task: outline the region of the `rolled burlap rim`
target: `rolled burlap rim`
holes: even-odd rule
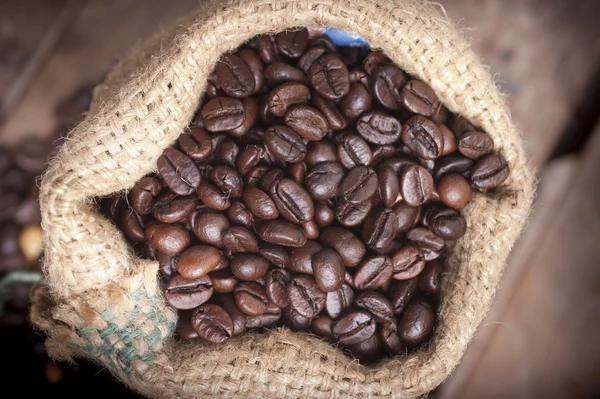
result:
[[[57,359],[87,357],[107,367],[128,386],[149,397],[200,397],[204,395],[243,397],[417,397],[437,387],[457,365],[490,306],[509,253],[527,218],[534,192],[533,178],[524,156],[520,136],[511,121],[508,110],[487,69],[476,60],[465,38],[461,37],[435,6],[410,0],[319,0],[299,1],[230,0],[225,2],[203,3],[195,14],[142,45],[118,66],[98,88],[91,112],[71,133],[60,153],[51,162],[40,187],[48,286],[33,297],[32,321],[48,333],[47,351]],[[477,194],[464,212],[469,227],[465,236],[453,244],[444,275],[438,325],[430,343],[411,354],[383,360],[372,366],[361,366],[333,346],[308,334],[291,332],[284,328],[262,334],[250,333],[222,345],[176,341],[173,336],[177,315],[164,301],[157,277],[158,263],[137,259],[121,233],[97,211],[96,198],[130,189],[141,177],[155,170],[157,157],[181,135],[196,111],[209,74],[222,53],[230,51],[257,34],[306,26],[330,26],[361,35],[375,48],[382,48],[402,69],[428,83],[451,111],[463,115],[492,136],[497,150],[507,159],[512,172],[502,188],[488,194]]]

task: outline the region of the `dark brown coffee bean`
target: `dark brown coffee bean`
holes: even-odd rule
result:
[[[129,197],[131,206],[136,213],[143,216],[151,213],[154,205],[154,201],[164,186],[161,181],[153,177],[145,177],[138,181],[130,192]]]
[[[330,317],[326,316],[317,316],[311,321],[310,331],[314,334],[320,337],[324,338],[328,340],[332,340],[335,338],[332,331],[333,321]]]
[[[344,283],[341,288],[337,290],[332,292],[328,292],[326,298],[326,308],[327,312],[332,319],[337,319],[348,310],[351,306],[354,300],[354,291],[348,284]]]
[[[282,312],[280,308],[269,302],[267,310],[264,314],[256,316],[246,316],[246,328],[263,328],[271,326],[279,322],[282,316]]]
[[[440,276],[443,270],[443,264],[437,259],[427,263],[424,270],[419,276],[419,286],[422,291],[429,294],[435,294],[439,291],[441,283]]]
[[[309,49],[305,51],[299,59],[297,64],[300,69],[306,73],[308,73],[313,63],[323,54],[329,50],[326,46],[318,45],[314,46],[313,44]]]
[[[306,163],[308,168],[311,168],[322,162],[332,161],[333,162],[338,162],[338,157],[336,153],[336,149],[335,145],[330,142],[326,141],[319,141],[317,142],[309,142],[307,148],[307,152],[306,156],[304,160]]]
[[[263,175],[262,180],[260,186],[265,192],[270,192],[272,186],[284,177],[285,177],[285,172],[280,169],[271,169]]]
[[[164,290],[165,300],[173,307],[182,310],[189,310],[197,307],[209,300],[213,292],[212,282],[208,276],[204,276],[194,279],[187,279],[180,275],[176,274],[169,280]]]
[[[251,49],[246,48],[240,50],[237,54],[239,58],[243,60],[249,67],[252,72],[254,79],[254,89],[252,94],[260,93],[263,89],[265,84],[265,77],[263,64],[260,57],[257,52]]]
[[[299,224],[309,222],[314,217],[314,206],[313,201],[308,192],[301,186],[292,180],[287,178],[282,178],[271,186],[270,194],[282,217],[291,222]]]
[[[146,228],[145,235],[146,240],[150,242],[152,246],[162,253],[169,255],[175,255],[180,253],[187,248],[190,243],[190,238],[188,233],[183,225],[179,223],[171,224],[153,223]]]
[[[109,197],[105,203],[102,208],[104,213],[112,222],[118,226],[121,225],[122,220],[126,211],[127,203],[126,199],[123,197]],[[35,206],[39,208],[39,205]],[[129,212],[133,212],[130,209]]]
[[[439,101],[433,89],[428,85],[418,80],[410,80],[403,88],[400,94],[400,97],[404,107],[413,113],[422,115],[428,117],[434,114],[439,107]]]
[[[212,143],[208,134],[204,130],[196,128],[192,128],[189,133],[181,135],[178,140],[179,146],[183,152],[193,160],[197,162],[204,160],[212,153]]]
[[[340,163],[328,161],[330,162],[322,162],[316,165],[308,174],[305,179],[305,187],[312,198],[316,200],[325,200],[330,199],[336,196],[340,187],[344,175],[344,171]]]
[[[222,132],[231,130],[237,128],[245,122],[245,109],[242,101],[238,99],[229,97],[217,97],[208,101],[201,109],[201,113],[204,123],[205,129],[211,132]],[[213,151],[216,147],[213,144]]]
[[[436,124],[423,116],[418,115],[412,117],[404,123],[402,131],[402,142],[410,149],[412,153],[420,158],[428,160],[434,160],[442,155],[444,144],[442,134]]]
[[[225,138],[213,153],[213,159],[208,158],[207,162],[220,163],[228,165],[234,169],[236,164],[237,159],[240,149],[238,145],[234,140],[230,138]]]
[[[142,217],[135,212],[131,209],[124,211],[122,220],[120,224],[126,237],[133,242],[144,242],[146,238],[145,226],[146,224]]]
[[[337,153],[342,164],[347,169],[351,169],[360,166],[370,166],[373,160],[372,152],[367,142],[361,137],[355,134],[349,133],[345,134],[341,134],[336,137],[338,141],[337,149]]]
[[[473,167],[471,174],[471,184],[477,189],[483,191],[497,187],[505,181],[509,174],[509,166],[505,159],[500,154],[491,154],[478,159],[478,160]]]
[[[397,321],[395,318],[387,322],[383,323],[379,329],[379,337],[383,346],[388,353],[393,356],[399,354],[405,350],[405,347],[401,340],[397,325]]]
[[[236,163],[237,170],[244,175],[248,174],[252,168],[258,165],[264,156],[264,147],[257,145],[248,145],[245,149],[240,152],[237,158]]]
[[[268,98],[268,93],[259,98],[259,106],[258,110],[260,121],[262,121],[264,125],[270,125],[274,123],[276,116],[271,113],[270,110]]]
[[[265,288],[268,299],[277,306],[281,308],[286,308],[289,304],[289,299],[287,295],[287,286],[290,282],[292,277],[288,271],[283,269],[272,269],[266,274]]]
[[[276,125],[267,129],[265,133],[265,143],[267,148],[276,158],[285,162],[293,163],[303,161],[307,151],[306,145],[298,133],[286,126],[280,125]]]
[[[338,203],[334,211],[337,219],[344,227],[352,227],[357,226],[362,223],[367,217],[373,206],[373,201],[370,199],[357,203],[352,203],[342,198]]]
[[[223,233],[222,240],[224,246],[232,253],[249,252],[258,252],[258,242],[253,232],[246,228],[241,226],[235,226],[229,228]]]
[[[422,271],[425,266],[425,259],[423,253],[418,248],[411,246],[405,246],[394,254],[391,259],[393,269],[392,278],[396,280],[406,280],[414,278]]]
[[[234,168],[224,165],[219,165],[211,169],[209,175],[210,181],[223,191],[222,192],[227,194],[228,197],[237,198],[242,195],[243,188],[243,184],[241,176]]]
[[[470,159],[477,159],[493,151],[494,144],[492,138],[488,135],[482,132],[474,131],[470,131],[463,134],[458,142],[458,149],[461,154]]]
[[[345,117],[350,120],[358,118],[363,113],[370,109],[372,101],[371,96],[367,88],[362,83],[351,83],[349,92],[341,99],[340,108]]]
[[[223,248],[223,236],[225,231],[230,228],[230,223],[227,217],[223,214],[207,211],[200,210],[191,216],[190,223],[193,231],[197,238],[203,242],[214,246],[218,248]]]
[[[295,273],[309,274],[314,275],[313,264],[313,256],[321,251],[323,248],[320,244],[312,240],[307,240],[306,244],[300,247],[290,249],[290,261],[288,269]]]
[[[354,284],[357,290],[361,291],[377,289],[387,283],[391,278],[393,270],[391,259],[389,257],[380,255],[372,256],[363,261],[357,271],[354,277]]]
[[[282,319],[285,325],[293,331],[300,331],[309,332],[312,318],[306,317],[301,315],[297,312],[290,306],[282,310]]]
[[[259,55],[263,62],[268,65],[278,60],[279,56],[275,41],[273,36],[268,34],[264,34],[257,36],[254,40],[256,44],[256,48]]]
[[[472,131],[477,131],[478,129],[465,118],[458,115],[454,115],[451,119],[448,126],[455,134],[457,139],[460,139],[464,133]]]
[[[306,163],[304,161],[292,164],[288,164],[287,171],[289,175],[297,184],[302,185],[304,184],[304,180],[307,172],[307,168]]]
[[[182,253],[179,257],[176,265],[178,273],[186,279],[195,279],[205,275],[214,270],[221,260],[221,253],[214,247],[202,245],[197,245],[189,248]]]
[[[312,261],[312,265],[314,273],[314,277],[317,285],[323,292],[331,292],[340,289],[344,282],[345,268],[342,260],[336,251],[329,248],[324,248],[313,256]]]
[[[309,88],[303,84],[294,82],[286,82],[276,87],[267,95],[267,99],[269,112],[278,117],[283,117],[285,114],[288,108],[294,105],[307,104],[311,97]]]
[[[424,167],[417,165],[408,165],[402,169],[399,177],[400,189],[400,193],[403,199],[408,205],[415,206],[421,205],[430,199],[435,188],[432,176]]]
[[[351,203],[357,204],[365,201],[372,197],[378,190],[378,180],[377,175],[374,170],[365,166],[359,166],[350,170],[343,179],[340,188],[340,194],[342,198]]]
[[[265,291],[263,287],[254,281],[248,282],[245,281],[238,284],[234,289],[233,293],[237,307],[248,316],[259,316],[267,312],[269,302]]]
[[[234,276],[230,270],[220,270],[218,271],[214,271],[208,274],[211,279],[213,286],[214,293],[221,294],[232,293],[239,280]]]
[[[417,290],[419,283],[419,278],[413,278],[406,280],[393,280],[388,292],[388,297],[393,306],[394,312],[397,315],[403,312],[403,311],[410,301]]]
[[[280,246],[272,244],[263,244],[258,248],[258,253],[269,262],[281,268],[288,268],[290,264],[290,256],[287,250]]]
[[[233,296],[234,295],[228,294],[223,294],[219,295],[214,295],[213,298],[215,303],[225,309],[231,318],[233,323],[233,336],[237,336],[243,334],[246,330],[246,315],[238,308]]]
[[[230,267],[233,274],[239,279],[245,281],[254,281],[266,275],[269,268],[269,262],[258,254],[246,253],[239,253],[241,254],[236,254],[230,263]]]
[[[332,331],[340,343],[344,345],[353,345],[361,342],[371,337],[375,333],[376,327],[374,318],[369,312],[362,310],[357,310],[344,316],[333,324]]]
[[[348,69],[341,59],[332,53],[325,53],[315,61],[311,66],[308,73],[310,83],[314,89],[321,95],[327,99],[332,100],[337,100],[343,97],[349,92],[350,88]]]
[[[439,123],[436,124],[443,138],[443,147],[441,152],[441,156],[445,156],[450,154],[454,152],[458,149],[458,145],[454,134],[447,126]]]
[[[382,145],[395,143],[399,141],[402,133],[402,126],[398,119],[379,110],[364,112],[358,120],[356,127],[357,132],[369,143]]]
[[[305,28],[295,31],[286,31],[278,33],[275,37],[275,42],[280,53],[290,58],[299,58],[308,46],[308,41],[309,35],[307,29]]]
[[[463,176],[453,173],[443,176],[439,181],[437,190],[441,200],[444,204],[456,210],[460,210],[466,207],[472,198],[472,190],[467,180]]]
[[[372,150],[373,154],[373,164],[377,164],[382,161],[389,159],[395,156],[397,153],[396,147],[390,144],[386,145],[375,145]]]
[[[373,291],[366,291],[368,292],[363,292],[356,296],[354,301],[354,305],[365,310],[372,314],[376,322],[382,323],[391,320],[393,316],[393,308],[391,303],[383,294]]]
[[[275,87],[286,82],[295,82],[304,84],[308,84],[308,78],[305,72],[289,64],[282,62],[274,62],[265,69],[264,75],[269,87]]]
[[[235,137],[241,137],[247,134],[254,125],[258,119],[259,115],[259,106],[258,101],[254,98],[246,98],[243,100],[244,114],[244,121],[241,125],[234,129],[227,131],[227,133]]]
[[[192,311],[181,311],[179,314],[179,319],[177,323],[176,332],[179,338],[188,340],[192,339],[196,339],[199,337],[197,332],[193,328],[191,323],[191,319]]]
[[[310,141],[319,141],[327,134],[329,127],[327,119],[316,109],[307,105],[298,105],[289,108],[285,114],[284,120],[286,125],[294,130],[303,138]]]
[[[347,348],[351,353],[355,357],[360,360],[361,363],[368,364],[375,362],[379,358],[381,350],[381,341],[378,333],[375,333],[365,340],[353,345],[348,345]]]
[[[399,182],[397,174],[389,167],[384,167],[382,168],[378,168],[379,195],[383,203],[387,208],[392,207],[398,198],[399,192]]]
[[[353,69],[349,71],[349,78],[351,83],[359,83],[363,84],[366,88],[371,87],[369,83],[370,79],[369,75],[361,68],[363,67],[359,67]]]
[[[178,197],[173,193],[167,193],[167,195],[160,196],[155,203],[155,208],[152,214],[158,221],[165,223],[173,223],[185,220],[196,209],[197,205],[196,197],[192,196]]]
[[[427,213],[427,225],[433,233],[445,240],[457,240],[465,234],[467,227],[466,221],[462,215],[456,211],[446,208],[436,208]]]
[[[444,244],[444,240],[436,235],[430,230],[422,227],[414,228],[407,233],[406,238],[416,246],[426,251],[430,251],[439,252],[443,248]]]
[[[418,299],[411,302],[405,312],[400,318],[398,322],[398,328],[400,332],[400,336],[403,342],[410,346],[416,346],[425,342],[431,335],[434,329],[435,315],[431,304],[421,299]]]
[[[163,254],[155,250],[155,258],[159,263],[159,273],[162,277],[169,278],[176,272],[176,268],[178,256],[174,256]]]
[[[216,343],[221,343],[226,341],[233,336],[233,322],[229,314],[220,306],[212,304],[206,304],[200,306],[194,310],[192,317],[192,324],[199,337],[209,342]]]
[[[232,205],[226,194],[222,193],[217,187],[210,183],[203,180],[199,185],[197,190],[197,194],[200,200],[208,207],[215,210],[224,210],[228,209]]]
[[[320,238],[321,243],[334,249],[341,257],[346,267],[354,267],[360,264],[366,252],[366,248],[363,242],[359,239],[350,231],[339,227],[328,227],[321,233]]]
[[[318,227],[322,229],[330,225],[334,222],[335,218],[335,214],[333,209],[325,202],[315,202],[314,204],[315,212],[314,219]]]
[[[376,69],[374,71],[370,79],[371,89],[374,97],[380,104],[389,109],[394,110],[399,110],[402,106],[401,92],[403,87],[407,80],[406,76],[396,65],[387,64],[385,65],[381,65]]]
[[[313,91],[312,98],[312,105],[320,111],[325,117],[328,121],[330,129],[335,130],[341,130],[347,128],[347,122],[343,115],[333,103],[317,93]]]
[[[274,220],[270,221],[266,221],[260,224],[257,229],[257,233],[261,239],[267,242],[288,247],[302,247],[306,242],[306,235],[302,228],[296,224],[280,220]]]
[[[372,75],[381,64],[387,64],[392,62],[382,51],[376,50],[368,54],[363,61],[362,66],[364,70],[367,74]]]
[[[395,212],[389,208],[378,208],[380,209],[373,210],[366,219],[363,229],[363,241],[369,246],[373,248],[383,248],[389,246],[395,237],[398,229],[398,221]]]
[[[249,186],[244,190],[243,197],[246,205],[252,214],[261,219],[268,220],[276,219],[280,214],[275,204],[268,194],[261,190],[253,186]]]
[[[200,182],[200,175],[196,166],[192,160],[184,154],[174,149],[170,148],[164,151],[157,163],[159,173],[164,182],[176,193],[180,195],[188,195],[192,193],[197,189]]]
[[[436,165],[434,169],[434,176],[437,181],[446,174],[452,173],[456,173],[463,174],[470,171],[473,165],[473,160],[457,155],[452,155],[436,160]]]
[[[254,75],[248,64],[236,55],[228,53],[223,55],[221,60],[216,65],[215,70],[218,86],[228,95],[237,98],[245,98],[254,93],[255,87],[255,82]]]
[[[233,225],[241,225],[245,227],[250,229],[254,229],[254,218],[252,214],[243,202],[235,201],[230,205],[232,206],[228,210],[228,217]]]
[[[293,277],[288,285],[287,290],[289,300],[291,308],[304,317],[312,318],[319,314],[325,307],[326,293],[319,289],[313,277],[304,275],[298,275]]]

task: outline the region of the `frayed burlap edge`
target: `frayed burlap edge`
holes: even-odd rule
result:
[[[41,194],[48,289],[37,292],[32,310],[32,320],[50,335],[46,345],[52,355],[63,360],[82,355],[104,365],[132,388],[149,397],[200,397],[204,395],[231,397],[417,397],[436,387],[455,368],[491,304],[508,255],[528,215],[533,195],[533,179],[523,153],[519,132],[515,130],[505,104],[487,70],[476,60],[467,43],[433,6],[410,0],[292,0],[286,1],[232,0],[225,2],[203,3],[199,11],[167,32],[152,39],[123,61],[99,88],[91,112],[74,131],[43,177]],[[96,211],[94,198],[131,188],[137,180],[155,168],[157,157],[182,133],[198,107],[206,78],[223,52],[230,51],[257,34],[305,26],[332,26],[361,35],[375,47],[383,49],[400,67],[431,85],[448,108],[470,119],[493,137],[497,150],[509,161],[512,171],[504,187],[491,195],[477,195],[464,212],[469,226],[466,235],[453,246],[442,288],[443,295],[438,327],[430,344],[416,352],[363,368],[335,348],[311,336],[282,329],[260,335],[248,334],[224,345],[174,342],[172,336],[176,315],[164,302],[157,282],[157,263],[136,259],[120,232]]]

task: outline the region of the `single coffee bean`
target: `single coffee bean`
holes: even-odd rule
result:
[[[416,247],[410,246],[405,246],[394,254],[391,259],[393,269],[392,278],[396,280],[407,280],[415,277],[420,274],[425,266],[425,258],[421,250]]]
[[[497,187],[505,181],[509,173],[509,166],[505,159],[500,154],[490,154],[478,159],[473,168],[471,174],[471,184],[477,189],[483,191]]]
[[[257,229],[257,233],[261,239],[269,243],[280,245],[287,247],[302,247],[307,241],[306,235],[302,228],[296,224],[281,220],[273,220],[271,221],[266,221],[260,224]]]
[[[354,277],[354,284],[357,290],[361,291],[377,289],[385,284],[391,279],[393,270],[391,259],[389,257],[380,255],[375,255],[364,260],[359,267]]]
[[[213,292],[211,279],[207,275],[194,279],[187,279],[180,275],[176,274],[168,282],[164,291],[165,299],[171,306],[177,309],[184,310],[194,309],[209,300]]]
[[[373,159],[372,163],[377,164],[382,161],[386,160],[395,156],[397,152],[396,147],[390,144],[386,145],[373,145]],[[386,167],[388,166],[383,166]]]
[[[291,222],[299,224],[309,222],[314,217],[314,206],[313,201],[308,192],[301,186],[289,178],[283,178],[271,185],[270,194],[272,199],[283,218]]]
[[[219,165],[211,169],[209,175],[210,181],[223,191],[222,192],[226,193],[228,197],[235,198],[242,196],[243,184],[241,176],[234,168],[224,165]]]
[[[233,296],[234,295],[228,294],[226,295],[214,295],[213,298],[215,303],[225,309],[231,318],[233,323],[233,336],[237,336],[243,334],[246,330],[246,315],[238,308]]]
[[[344,175],[344,171],[341,165],[336,162],[328,161],[326,162],[322,162],[313,167],[306,177],[304,182],[308,192],[313,199],[318,200],[327,200],[335,197],[340,187]]]
[[[280,53],[292,59],[299,58],[306,49],[308,45],[309,34],[307,29],[305,28],[295,31],[286,31],[278,33],[275,37],[275,42]]]
[[[444,240],[440,237],[436,235],[430,230],[426,228],[418,227],[410,230],[406,235],[406,239],[412,243],[416,246],[425,251],[431,251],[438,252],[443,248],[444,244]]]
[[[253,281],[265,276],[269,268],[269,262],[258,254],[248,253],[241,253],[235,255],[230,264],[232,273],[239,279],[245,281]]]
[[[257,145],[249,145],[239,153],[236,163],[236,166],[239,172],[245,175],[249,173],[251,169],[258,165],[264,156],[264,147]]]
[[[383,294],[373,291],[366,291],[368,292],[363,292],[356,296],[354,301],[354,305],[365,310],[372,314],[376,322],[382,323],[391,320],[393,316],[393,308],[391,303]]]
[[[458,142],[458,149],[461,154],[470,159],[477,159],[493,151],[494,142],[491,137],[483,132],[474,131],[470,131],[463,134]]]
[[[232,293],[235,287],[240,281],[234,276],[230,270],[220,270],[218,271],[214,271],[208,274],[211,279],[213,286],[214,293],[219,294]]]
[[[182,253],[179,257],[176,264],[177,272],[183,277],[187,279],[196,279],[207,274],[213,270],[214,270],[221,260],[221,253],[214,247],[202,245],[197,245],[189,248]]]
[[[268,65],[278,60],[279,56],[278,50],[275,44],[275,41],[272,35],[267,34],[263,34],[258,36],[254,39],[256,46],[257,52],[264,63]]]
[[[307,151],[306,145],[300,136],[292,129],[286,126],[280,125],[275,125],[267,129],[265,133],[265,143],[267,148],[276,158],[285,162],[292,163],[303,161]]]
[[[427,263],[424,270],[419,276],[419,286],[422,291],[429,294],[435,294],[439,291],[441,283],[440,276],[443,270],[443,264],[437,259]]]
[[[335,130],[341,130],[347,128],[347,122],[340,110],[333,103],[317,93],[313,91],[312,98],[312,105],[320,111],[325,117],[328,121],[330,129]]]
[[[403,199],[408,205],[415,206],[421,205],[430,199],[435,188],[432,176],[424,167],[417,165],[408,165],[402,169],[399,179],[400,187],[400,193]]]
[[[199,337],[209,342],[216,343],[221,343],[226,341],[233,336],[233,322],[227,311],[218,305],[210,304],[204,304],[195,309],[192,316],[192,324]]]
[[[362,310],[357,310],[342,317],[333,324],[332,331],[342,345],[353,345],[363,341],[371,337],[375,333],[376,327],[374,318],[369,312]]]
[[[425,342],[431,335],[434,329],[435,315],[431,304],[423,300],[418,299],[411,302],[405,312],[400,318],[398,322],[398,327],[402,341],[406,343],[409,346],[416,346]]]
[[[466,173],[470,171],[473,165],[473,161],[470,159],[462,156],[456,155],[452,155],[436,160],[436,164],[433,175],[437,181],[443,176],[450,173],[457,173],[462,174]]]
[[[310,141],[319,141],[327,134],[329,127],[327,119],[316,109],[307,105],[297,105],[287,109],[284,118],[284,123],[298,133],[303,138]]]
[[[265,77],[269,87],[275,87],[286,82],[308,83],[308,78],[305,72],[289,64],[282,62],[274,62],[265,69],[264,77]]]
[[[314,255],[320,252],[323,248],[320,244],[312,240],[307,240],[306,244],[300,247],[290,249],[290,261],[288,269],[295,273],[314,275],[313,262]]]
[[[231,203],[227,196],[222,191],[212,184],[203,180],[199,185],[197,191],[198,198],[208,207],[215,210],[224,210],[228,209],[231,205]]]
[[[361,68],[363,67],[358,67],[349,71],[349,78],[351,83],[361,83],[366,87],[370,87],[369,83],[370,79],[369,75]]]
[[[277,117],[284,117],[285,114],[288,108],[294,105],[307,104],[311,97],[309,88],[304,84],[293,82],[286,82],[274,88],[267,96],[268,111]]]
[[[333,209],[329,206],[327,202],[315,202],[314,205],[315,210],[314,219],[318,227],[318,228],[322,229],[330,225],[334,222],[335,218],[335,214]]]
[[[406,280],[392,280],[392,282],[388,292],[388,298],[393,306],[395,316],[396,315],[401,314],[407,305],[410,303],[413,296],[417,291],[419,284],[419,277]]]
[[[281,269],[271,269],[266,276],[265,288],[268,299],[277,306],[281,308],[286,308],[289,304],[289,299],[287,295],[287,287],[291,280],[292,276],[287,270]]]
[[[326,316],[317,316],[311,321],[310,331],[314,334],[320,337],[324,338],[328,340],[332,340],[335,338],[332,331],[333,321],[330,317]]]
[[[387,64],[392,62],[382,51],[376,50],[368,54],[363,61],[362,66],[365,72],[369,75],[373,75],[373,74],[379,66],[383,64]]]
[[[367,217],[373,206],[373,201],[369,199],[359,203],[352,203],[342,198],[338,203],[334,211],[337,219],[344,227],[352,227],[357,226],[362,223]]]
[[[233,225],[241,225],[245,227],[250,229],[254,229],[254,217],[244,203],[238,201],[234,201],[231,205],[228,210],[228,217],[230,221]]]
[[[141,216],[136,213],[132,208],[128,210],[124,211],[121,223],[120,224],[127,239],[133,242],[142,242],[146,240],[145,223]]]
[[[408,82],[402,89],[400,96],[402,103],[406,109],[413,113],[422,115],[426,117],[429,117],[434,114],[439,107],[439,101],[435,93],[431,87],[423,82],[415,79]]]
[[[405,347],[400,337],[397,324],[397,320],[393,318],[393,319],[382,324],[379,329],[379,337],[383,346],[388,353],[393,356],[399,354],[405,350]]]
[[[233,293],[236,304],[239,309],[247,315],[252,316],[259,316],[265,314],[267,311],[269,302],[264,288],[256,282],[252,281],[245,281],[238,284],[234,289]]]
[[[262,244],[258,249],[258,253],[269,262],[281,268],[288,268],[290,265],[290,256],[287,250],[280,246],[272,244]]]
[[[155,250],[155,257],[159,264],[159,272],[162,277],[169,278],[176,272],[176,268],[178,256],[174,256],[163,254]]]
[[[388,64],[378,66],[374,71],[370,80],[371,90],[375,99],[383,106],[392,110],[399,110],[402,106],[401,91],[407,80],[406,76],[399,68],[394,65]]]
[[[301,315],[297,312],[290,306],[289,307],[282,309],[282,319],[285,325],[293,331],[300,331],[309,332],[312,318],[306,317]]]
[[[275,325],[278,321],[279,322],[282,316],[282,312],[280,308],[269,302],[267,310],[264,314],[256,316],[246,316],[246,328],[263,328]]]
[[[305,51],[299,59],[297,65],[303,72],[308,73],[313,63],[323,54],[328,51],[328,47],[321,45],[312,45],[309,49]]]
[[[178,142],[179,146],[184,153],[193,160],[197,162],[203,161],[205,159],[212,153],[212,143],[208,134],[204,130],[196,128],[192,128],[189,133],[184,134],[179,137]]]
[[[304,180],[307,172],[307,168],[306,163],[303,161],[297,163],[289,164],[287,170],[289,175],[297,184],[302,185],[304,184]]]
[[[270,192],[272,186],[284,177],[285,177],[285,172],[280,169],[271,169],[263,175],[262,180],[260,186],[265,192]]]
[[[371,108],[372,101],[371,96],[367,88],[361,83],[351,83],[349,92],[341,99],[340,108],[345,117],[350,120],[358,118],[363,113]]]
[[[420,158],[427,160],[434,160],[441,156],[443,151],[444,145],[443,136],[438,127],[433,121],[422,116],[418,115],[412,117],[404,123],[402,131],[402,142],[410,149],[412,153]]]
[[[259,98],[259,107],[258,109],[260,121],[262,121],[264,125],[268,126],[274,123],[276,116],[271,113],[269,104],[269,95],[268,93]]]
[[[241,226],[235,226],[229,228],[223,233],[222,240],[224,246],[233,253],[248,252],[258,252],[258,242],[256,237],[253,232],[246,228]]]
[[[236,164],[237,158],[240,151],[238,144],[232,138],[227,138],[221,142],[221,143],[216,149],[213,154],[213,159],[209,158],[206,162],[226,164],[234,168]]]
[[[396,236],[398,228],[398,220],[394,211],[389,208],[379,208],[370,212],[365,221],[363,228],[363,240],[369,247],[376,248],[383,248],[389,246]]]
[[[161,181],[153,177],[145,177],[138,181],[129,194],[129,197],[131,206],[136,213],[142,216],[151,213],[154,205],[154,201],[164,186]]]
[[[245,122],[245,109],[242,101],[238,99],[229,97],[217,97],[208,101],[201,109],[201,115],[203,119],[205,129],[211,132],[222,132],[231,130],[237,128]],[[213,142],[213,150],[217,148]]]
[[[310,84],[318,93],[327,99],[335,101],[340,99],[348,93],[350,89],[348,70],[343,61],[333,53],[325,53],[315,61],[311,66],[308,73]]]
[[[453,210],[446,208],[436,208],[428,212],[428,220],[427,225],[433,233],[445,240],[455,240],[460,238],[465,234],[467,227],[466,221],[461,214]]]
[[[458,149],[458,145],[454,134],[445,124],[436,123],[436,127],[437,126],[443,138],[443,147],[441,152],[441,156],[445,156],[450,154],[454,152]]]
[[[230,228],[230,223],[228,219],[225,215],[218,213],[207,211],[197,210],[190,218],[190,222],[194,235],[203,242],[214,246],[221,249],[223,246],[223,236],[226,230]]]
[[[316,142],[309,142],[305,159],[304,160],[306,163],[308,168],[311,168],[322,162],[326,162],[330,161],[335,162],[339,162],[338,158],[335,145],[330,142],[326,141],[320,141]]]
[[[326,293],[319,289],[313,277],[304,275],[296,275],[291,280],[287,287],[287,291],[291,308],[304,317],[312,318],[319,314],[325,307]]]
[[[399,182],[397,174],[389,167],[378,168],[379,196],[386,207],[392,207],[398,198],[399,192]]]
[[[350,133],[338,135],[339,139],[337,147],[337,153],[340,161],[345,169],[351,169],[360,166],[370,166],[373,161],[373,155],[368,143],[361,137],[355,134]]]
[[[381,145],[395,143],[399,141],[402,133],[402,126],[399,120],[392,116],[378,110],[364,112],[358,120],[356,127],[357,132],[369,143]]]
[[[303,223],[302,224],[305,234],[308,239],[314,239],[318,238],[319,234],[320,234],[318,225],[314,219],[310,220],[310,221]]]
[[[339,227],[328,227],[321,233],[320,238],[321,243],[334,249],[341,257],[346,267],[354,267],[360,264],[366,252],[365,244],[350,231]]]
[[[342,260],[336,251],[329,248],[324,248],[313,256],[312,261],[312,266],[316,283],[320,290],[327,292],[331,292],[340,289],[344,282],[345,268]]]
[[[275,204],[269,195],[257,187],[249,186],[244,191],[243,198],[249,211],[255,216],[264,220],[272,220],[279,217],[279,212]]]
[[[458,140],[460,139],[464,133],[472,131],[477,131],[478,129],[465,118],[461,116],[455,115],[451,119],[448,126],[455,134]]]
[[[444,204],[454,209],[459,210],[465,208],[472,198],[472,190],[467,180],[459,174],[452,173],[444,176],[439,181],[437,189],[441,200]]]
[[[236,55],[228,53],[223,55],[221,60],[216,65],[215,70],[218,86],[228,95],[237,98],[245,98],[249,96],[254,92],[255,84],[254,75],[248,64]]]
[[[258,101],[254,98],[246,98],[241,102],[243,102],[244,112],[244,120],[242,124],[236,128],[231,130],[227,131],[227,133],[235,137],[241,137],[247,134],[256,122],[259,116],[259,106]]]
[[[260,93],[263,89],[265,84],[265,78],[264,67],[261,59],[257,52],[251,49],[245,48],[238,51],[237,56],[247,64],[252,72],[254,79],[254,89],[252,94]]]
[[[334,319],[338,319],[341,315],[347,312],[350,308],[354,300],[354,292],[350,285],[344,283],[341,288],[337,290],[332,292],[328,292],[326,298],[326,310],[330,317]]]
[[[164,151],[157,163],[159,173],[164,182],[176,193],[180,195],[188,195],[194,192],[197,188],[200,182],[200,175],[196,166],[192,160],[184,154],[174,149],[170,148]]]
[[[373,362],[379,357],[381,350],[381,341],[378,334],[375,333],[365,340],[353,345],[346,346],[353,356],[357,358],[363,363],[368,364]]]
[[[173,224],[153,223],[146,228],[145,235],[146,240],[150,242],[152,246],[162,253],[169,255],[175,255],[180,253],[187,248],[190,243],[190,238],[188,233],[183,225],[179,223]]]
[[[126,199],[123,197],[109,197],[103,207],[104,212],[112,222],[118,226],[121,224],[123,218],[126,211],[127,203]],[[6,196],[3,194],[3,201],[6,201]],[[15,198],[17,202],[18,202],[18,198]],[[130,212],[135,213],[131,209]]]
[[[378,189],[378,180],[377,175],[374,170],[365,166],[359,166],[350,170],[343,179],[340,188],[340,194],[342,198],[348,202],[356,204],[366,201],[376,193]]]
[[[197,201],[195,196],[177,197],[175,193],[170,192],[165,195],[160,196],[157,200],[154,205],[155,208],[152,213],[155,219],[163,223],[173,223],[185,220],[197,207]]]

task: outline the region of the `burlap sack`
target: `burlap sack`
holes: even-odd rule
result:
[[[455,368],[489,307],[508,255],[527,217],[533,194],[532,176],[525,160],[519,135],[512,123],[505,104],[486,68],[478,63],[466,42],[434,7],[409,0],[268,0],[234,0],[201,5],[198,11],[172,29],[150,40],[119,65],[99,88],[91,112],[73,132],[42,180],[41,194],[48,289],[37,293],[32,311],[33,321],[50,335],[46,347],[57,360],[84,356],[105,366],[130,387],[149,397],[200,397],[207,395],[256,398],[265,397],[394,397],[413,398],[434,389]],[[172,338],[177,316],[165,303],[157,279],[158,263],[137,259],[119,231],[97,211],[95,198],[130,189],[137,180],[155,169],[157,158],[183,131],[197,109],[206,78],[223,52],[230,51],[257,34],[305,26],[330,26],[361,35],[375,47],[383,49],[400,67],[431,85],[449,109],[468,118],[492,136],[497,149],[509,162],[512,172],[504,187],[491,195],[477,194],[464,213],[469,225],[466,235],[453,246],[442,288],[443,296],[438,325],[431,343],[415,353],[382,361],[364,368],[332,346],[312,336],[283,329],[261,334],[247,334],[224,345],[178,342]]]

